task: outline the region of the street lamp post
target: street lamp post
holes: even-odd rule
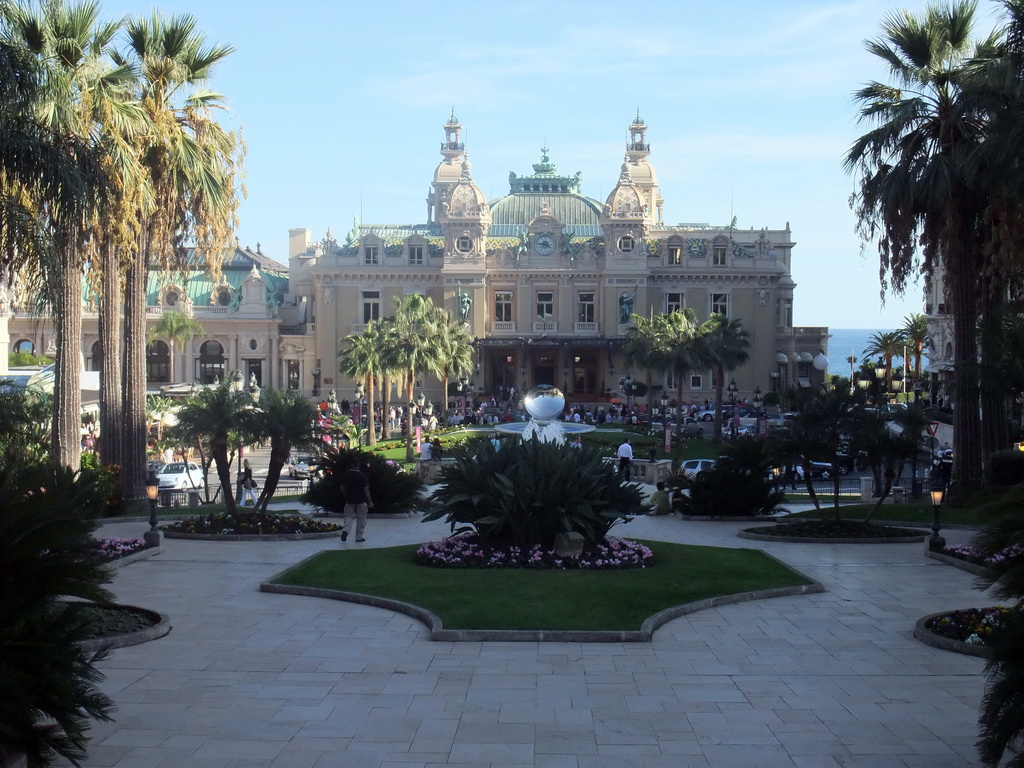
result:
[[[634,385],[634,381],[631,375],[628,373],[619,381],[620,387],[626,396],[626,419],[628,419],[631,414],[631,397]]]
[[[468,386],[468,379],[464,374],[459,381],[459,390],[461,398],[461,405],[460,405],[462,421],[464,424],[467,411],[466,405]]]
[[[759,386],[756,386],[752,400],[757,418],[757,433],[758,437],[763,437],[766,432],[764,414],[762,413],[763,401],[762,393]]]
[[[887,404],[887,399],[885,377],[887,370],[880,360],[874,369],[876,380],[878,387],[878,404],[883,410]]]
[[[733,378],[727,387],[728,398],[730,403],[730,438],[734,440],[737,436],[738,413],[736,408],[738,391],[738,386]]]
[[[931,528],[932,534],[929,540],[929,549],[932,551],[941,550],[945,545],[945,540],[939,533],[941,529],[940,514],[940,508],[943,501],[945,488],[940,478],[937,477],[933,479],[930,492],[933,510],[933,522]]]
[[[919,432],[915,437],[914,451],[912,457],[912,472],[911,497],[916,500],[920,498],[921,492],[921,484],[918,475],[918,455],[920,451],[920,440],[921,436]],[[921,391],[921,381],[918,379],[913,382],[914,404],[916,408],[919,404]]]
[[[160,545],[161,533],[157,527],[158,523],[157,514],[157,503],[159,491],[159,480],[153,470],[150,470],[145,481],[146,492],[150,507],[150,530],[144,533],[144,539],[147,545],[152,546]]]

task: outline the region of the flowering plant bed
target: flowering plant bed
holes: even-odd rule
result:
[[[538,545],[525,549],[515,546],[483,546],[475,533],[469,532],[421,545],[414,556],[417,564],[438,568],[521,568],[546,569],[612,570],[649,567],[653,562],[653,552],[646,545],[616,537],[606,537],[602,543],[586,546],[580,556],[561,556],[553,549],[546,549]]]
[[[1004,626],[1007,620],[1017,615],[1020,609],[1016,607],[990,606],[992,607],[962,609],[929,617],[924,624],[925,629],[940,636],[971,645],[984,645],[988,643],[992,635]]]
[[[1024,556],[1024,547],[1017,545],[1013,545],[987,557],[977,548],[971,545],[951,545],[939,550],[940,553],[984,568],[1004,568],[1013,561]]]
[[[247,512],[233,516],[222,514],[200,515],[182,520],[165,526],[164,530],[174,533],[216,535],[275,535],[329,533],[340,531],[340,526],[294,515],[281,515],[258,512]]]
[[[94,544],[96,555],[101,562],[108,563],[145,550],[149,547],[144,540],[137,538],[108,538],[96,540]]]
[[[905,539],[912,537],[916,539],[923,538],[924,534],[919,530],[900,528],[859,521],[841,520],[806,520],[798,522],[777,524],[770,526],[747,529],[744,533],[768,537],[815,540],[847,540],[851,541]]]
[[[113,604],[107,605],[82,602],[68,602],[65,609],[84,626],[84,639],[89,640],[137,632],[147,629],[159,623],[161,617],[154,612],[132,606],[125,606]]]

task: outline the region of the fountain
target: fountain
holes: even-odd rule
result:
[[[524,423],[505,423],[494,426],[495,430],[503,434],[516,435],[526,440],[536,437],[543,442],[563,443],[567,435],[571,435],[587,433],[596,430],[593,425],[559,421],[558,417],[564,409],[565,397],[559,389],[551,385],[538,385],[531,389],[524,398],[525,407],[531,417],[529,421]]]

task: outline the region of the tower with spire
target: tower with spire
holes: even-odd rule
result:
[[[467,156],[462,136],[462,127],[454,113],[454,108],[448,120],[443,127],[446,139],[441,143],[440,153],[443,159],[436,168],[427,199],[427,224],[435,224],[439,222],[442,211],[442,204],[448,201],[452,190],[462,179],[462,165]]]

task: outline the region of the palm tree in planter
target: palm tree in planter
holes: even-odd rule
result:
[[[922,360],[925,347],[929,344],[928,333],[928,323],[925,315],[918,313],[913,313],[904,318],[904,325],[902,329],[907,346],[912,350],[913,358],[913,377],[915,381],[921,379],[922,371]]]
[[[375,411],[375,385],[382,374],[380,332],[377,322],[371,322],[363,334],[350,334],[345,340],[346,346],[339,354],[339,370],[343,374],[365,386],[367,415],[367,445],[372,446],[376,445]]]
[[[149,340],[164,339],[170,344],[170,364],[169,377],[172,383],[175,379],[174,364],[177,344],[184,348],[194,337],[204,334],[204,329],[201,323],[181,312],[164,312],[149,333]]]
[[[257,408],[251,414],[250,426],[253,439],[260,442],[269,441],[271,450],[268,472],[256,509],[265,511],[278,485],[281,473],[292,449],[306,449],[322,443],[319,429],[316,424],[317,409],[304,397],[295,392],[269,388],[261,390],[261,398]]]
[[[184,403],[176,414],[178,422],[174,433],[187,444],[207,443],[217,472],[228,514],[237,515],[237,507],[232,489],[229,451],[233,445],[237,446],[249,442],[252,431],[252,402],[249,396],[235,389],[233,378],[228,377],[218,385],[201,389]]]
[[[749,357],[750,342],[748,333],[743,329],[742,323],[739,319],[731,320],[724,315],[715,313],[699,329],[701,355],[712,367],[715,377],[716,413],[721,414],[726,373],[734,370],[746,362]],[[721,443],[723,418],[716,418],[714,424],[714,440]]]

